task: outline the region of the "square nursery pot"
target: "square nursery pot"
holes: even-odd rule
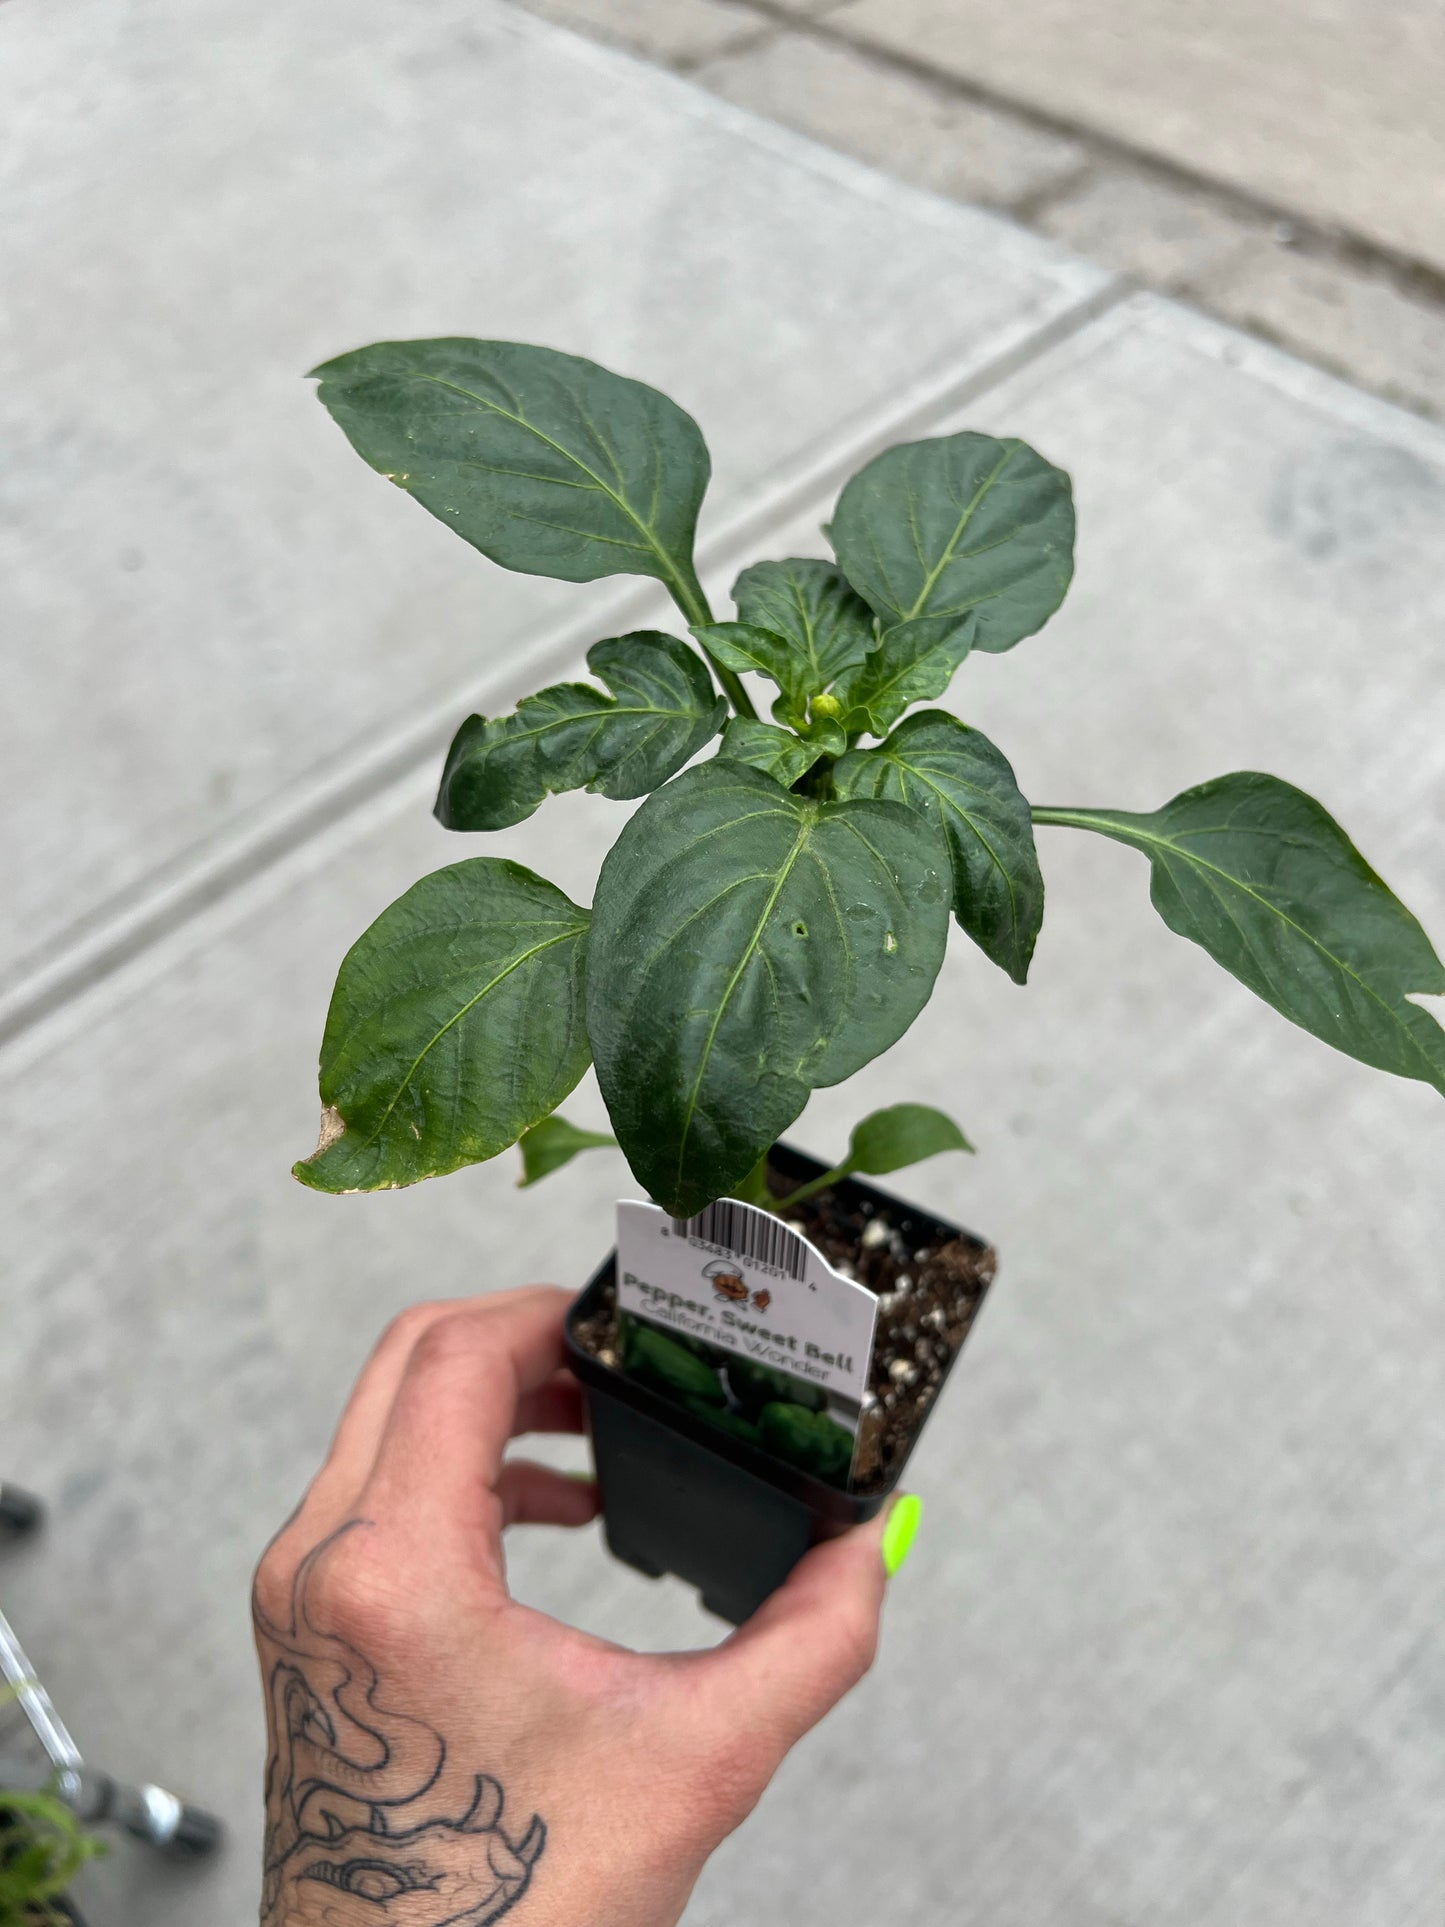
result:
[[[934,1325],[899,1349],[908,1314],[907,1292],[881,1297],[871,1383],[881,1399],[873,1419],[882,1421],[884,1400],[914,1402],[888,1421],[897,1428],[849,1490],[843,1490],[696,1416],[617,1368],[607,1334],[615,1329],[616,1253],[609,1255],[574,1303],[567,1320],[568,1363],[585,1390],[608,1547],[616,1557],[651,1577],[670,1572],[698,1589],[704,1606],[724,1619],[739,1624],[782,1582],[809,1547],[877,1514],[895,1488],[994,1275],[994,1253],[982,1239],[855,1178],[833,1188],[832,1236],[880,1222],[902,1239],[906,1253],[930,1252],[935,1280],[946,1273],[951,1312],[934,1311]],[[822,1164],[781,1144],[770,1155],[770,1168],[790,1190],[823,1172]],[[790,1216],[816,1238],[811,1205]],[[901,1359],[902,1382],[887,1370],[890,1351]],[[863,1281],[873,1261],[855,1251]],[[930,1289],[936,1302],[946,1290],[936,1281]],[[908,1371],[924,1382],[909,1390]],[[928,1363],[914,1366],[915,1349]]]

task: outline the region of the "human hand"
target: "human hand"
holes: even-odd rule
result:
[[[390,1325],[362,1373],[319,1475],[258,1566],[254,1605],[269,1730],[262,1927],[486,1927],[516,1906],[529,1927],[673,1927],[709,1854],[750,1812],[788,1750],[864,1674],[873,1659],[885,1581],[882,1517],[812,1551],[750,1621],[710,1652],[643,1656],[571,1629],[508,1596],[501,1532],[514,1523],[584,1524],[597,1514],[597,1488],[523,1459],[503,1459],[510,1437],[582,1430],[581,1392],[563,1365],[564,1291],[534,1287],[475,1299],[413,1307]]]

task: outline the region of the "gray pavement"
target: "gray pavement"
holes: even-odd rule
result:
[[[0,726],[0,759],[30,804],[27,836],[0,849],[0,893],[13,912],[0,944],[0,1030],[97,943],[162,922],[209,884],[223,844],[233,869],[277,848],[376,768],[445,737],[475,688],[548,627],[642,604],[634,593],[479,574],[474,556],[375,482],[358,487],[303,371],[364,338],[480,330],[567,345],[664,386],[706,423],[716,470],[704,538],[807,475],[826,449],[859,436],[913,384],[958,379],[960,337],[986,362],[1105,282],[1107,276],[920,200],[907,204],[817,152],[727,115],[686,90],[492,9],[431,7],[417,24],[378,11],[364,64],[335,57],[327,12],[298,40],[287,10],[263,5],[215,36],[187,29],[188,6],[148,5],[133,35],[90,0],[22,3],[6,15],[0,119],[13,127],[7,250],[6,513],[0,523],[0,627],[19,640]],[[772,217],[778,169],[808,185],[796,216]],[[902,204],[938,245],[899,248],[892,231]]]
[[[4,489],[28,518],[6,660],[21,665],[6,899],[19,904],[4,1049],[3,1472],[56,1497],[49,1539],[4,1562],[0,1593],[86,1742],[117,1771],[166,1776],[234,1820],[227,1858],[183,1877],[122,1851],[90,1878],[95,1927],[237,1926],[254,1915],[260,1722],[245,1628],[249,1564],[307,1474],[374,1328],[410,1298],[583,1273],[604,1245],[625,1169],[601,1155],[521,1197],[510,1160],[393,1196],[326,1201],[286,1176],[315,1131],[314,1052],[336,960],[376,909],[459,848],[427,818],[437,742],[469,702],[501,707],[615,625],[659,613],[645,590],[567,589],[493,571],[366,474],[294,377],[310,358],[391,330],[515,331],[595,354],[672,388],[704,421],[719,471],[707,573],[722,588],[743,554],[813,552],[838,479],[882,441],[966,424],[1027,435],[1076,476],[1081,571],[1063,615],[1011,657],[968,665],[954,704],[1003,743],[1038,799],[1147,806],[1219,769],[1272,767],[1319,793],[1439,936],[1445,929],[1439,852],[1445,434],[981,214],[900,186],[502,6],[431,0],[401,13],[317,0],[298,35],[289,8],[146,4],[107,42],[99,0],[17,0],[0,15],[0,118],[27,129],[4,220],[29,252],[5,394],[40,462],[7,456]],[[1021,994],[961,944],[947,963],[930,1025],[844,1090],[820,1094],[796,1135],[826,1150],[866,1105],[904,1095],[948,1104],[981,1147],[968,1169],[924,1166],[908,1188],[999,1241],[1003,1278],[914,1468],[929,1511],[872,1679],[809,1740],[700,1886],[688,1922],[913,1920],[983,1927],[1431,1927],[1445,1886],[1445,1699],[1435,1603],[1444,1582],[1445,1358],[1437,1338],[1445,1125],[1430,1091],[1376,1077],[1286,1026],[1156,924],[1132,853],[1053,832],[1042,848],[1051,902],[1031,987]],[[536,1532],[511,1548],[520,1593],[606,1635],[662,1647],[718,1636],[687,1593],[611,1566],[597,1541]],[[585,899],[620,810],[578,795],[493,841]],[[165,167],[133,130],[158,98],[173,103]],[[66,459],[85,510],[66,512]]]
[[[1003,8],[984,0],[846,0],[828,15],[840,30],[911,55],[926,48],[928,62],[1002,98],[1011,99],[1318,223],[1365,239],[1396,255],[1445,271],[1445,17],[1433,0],[1270,0],[1216,0],[1205,9],[1159,0],[1033,0]]]
[[[652,0],[527,0],[537,11],[691,74],[704,86],[909,181],[996,208],[1102,263],[1276,343],[1385,397],[1437,418],[1445,414],[1445,126],[1436,104],[1445,90],[1445,26],[1434,4],[1373,5],[1371,0],[1294,0],[1266,7],[1239,0],[1200,11],[1162,0],[1074,5],[1074,0],[1018,0],[1007,8],[962,0]]]

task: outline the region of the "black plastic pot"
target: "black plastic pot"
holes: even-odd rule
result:
[[[697,1418],[584,1350],[573,1334],[578,1321],[597,1311],[602,1295],[615,1283],[615,1250],[596,1272],[569,1312],[567,1334],[570,1367],[585,1389],[607,1542],[614,1556],[651,1577],[670,1572],[698,1589],[704,1607],[736,1625],[749,1616],[787,1576],[809,1547],[874,1516],[884,1506],[904,1468],[900,1466],[888,1484],[858,1495],[842,1491]],[[842,1195],[885,1212],[918,1245],[961,1238],[984,1249],[983,1240],[859,1180],[849,1178],[838,1187]],[[800,1184],[822,1173],[822,1164],[781,1144],[772,1152],[772,1165]]]

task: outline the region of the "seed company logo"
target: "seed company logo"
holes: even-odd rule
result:
[[[751,1293],[736,1260],[718,1259],[703,1267],[701,1275],[710,1281],[718,1299],[731,1304],[751,1303],[758,1312],[766,1311],[772,1301],[772,1293],[764,1288]]]

